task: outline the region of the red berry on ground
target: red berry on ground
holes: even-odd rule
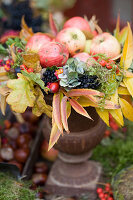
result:
[[[101,188],[97,188],[97,193],[99,193],[103,192],[103,189]]]
[[[100,66],[101,64],[104,68],[107,63],[105,60],[102,60],[99,62]]]
[[[59,82],[53,82],[55,83],[50,83],[49,85],[49,89],[50,89],[52,93],[54,93],[58,92],[59,88]]]
[[[30,68],[27,70],[29,73],[34,71],[33,68]]]
[[[104,197],[104,193],[99,193],[98,197],[99,195],[99,198],[103,198]]]

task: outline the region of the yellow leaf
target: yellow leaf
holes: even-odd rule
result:
[[[117,109],[115,110],[111,110],[109,111],[110,113],[113,117],[118,123],[119,124],[122,126],[124,125],[123,116],[121,109]]]
[[[133,97],[133,78],[124,78],[123,81],[127,88],[132,97]]]
[[[128,103],[125,99],[119,98],[120,106],[121,104],[121,109],[125,118],[130,119],[128,120],[133,121],[133,107],[131,106],[132,105]]]
[[[49,117],[51,118],[52,116],[52,107],[49,105],[47,105],[44,99],[44,96],[40,88],[38,87],[36,87],[35,91],[36,95],[36,99],[34,105],[32,109],[33,114],[37,116],[39,116],[43,113],[44,113]]]
[[[27,41],[32,37],[34,33],[33,34],[32,28],[29,28],[25,22],[24,17],[25,16],[22,17],[21,26],[22,28],[20,32],[20,38],[26,41]]]
[[[6,76],[8,74],[4,67],[0,67],[0,76]]]
[[[50,135],[49,146],[48,151],[52,148],[59,138],[61,134],[61,132],[59,130],[57,125],[56,124],[55,122],[52,127],[51,134]]]
[[[34,89],[32,81],[30,81],[21,74],[18,73],[18,79],[14,79],[10,80],[7,82],[7,86],[12,89],[11,93],[8,96],[6,100],[9,105],[11,105],[11,109],[16,112],[21,113],[25,112],[25,111],[28,106],[33,108],[35,100]]]
[[[92,102],[89,98],[84,96],[80,96],[78,100],[77,100],[79,104],[83,106],[84,107],[92,106],[93,107],[98,107],[98,105]]]
[[[127,70],[130,66],[132,62],[133,58],[133,37],[131,28],[129,22],[128,25],[128,32],[126,40],[124,46],[121,59],[120,61],[120,65],[123,66],[124,64],[124,69]]]
[[[120,86],[125,87],[127,86],[122,82],[121,81]]]
[[[118,94],[123,95],[130,95],[130,94],[127,89],[128,88],[122,87],[120,86],[118,89]]]
[[[6,105],[6,96],[0,95],[0,106],[2,114],[5,115]]]
[[[0,94],[4,96],[7,96],[12,90],[6,86],[1,86],[0,89]]]
[[[129,71],[125,70],[124,73],[125,78],[126,77],[133,78],[133,73]]]
[[[119,36],[120,28],[120,13],[118,13],[116,25],[115,34],[114,36],[118,39],[116,40],[119,40]]]
[[[99,109],[101,108],[96,108],[96,110],[101,119],[107,124],[108,127],[109,125],[109,114],[108,110],[104,109],[104,110]]]

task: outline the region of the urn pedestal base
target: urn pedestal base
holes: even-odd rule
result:
[[[94,161],[87,161],[83,163],[78,163],[75,165],[76,164],[62,162],[62,160],[58,159],[53,165],[48,178],[45,188],[45,190],[49,192],[49,193],[62,195],[63,194],[69,196],[78,196],[86,193],[89,199],[90,200],[95,200],[96,198],[96,191],[97,183],[99,180],[101,175],[102,169],[100,164]]]

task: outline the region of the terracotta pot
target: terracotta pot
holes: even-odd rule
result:
[[[58,141],[54,147],[59,150],[59,155],[57,160],[54,164],[51,171],[47,182],[45,188],[51,192],[61,194],[73,195],[81,193],[90,190],[90,196],[91,200],[95,198],[94,190],[96,189],[96,184],[100,178],[101,170],[101,166],[97,163],[93,161],[88,161],[88,159],[91,155],[91,152],[93,148],[100,143],[101,139],[103,138],[106,127],[105,123],[101,120],[97,113],[96,114],[95,108],[90,107],[86,109],[90,116],[92,117],[93,121],[82,116],[78,114],[73,110],[68,121],[70,131],[70,135],[64,132],[64,135],[60,137]],[[43,132],[46,139],[49,140],[51,129],[51,119],[45,116]]]

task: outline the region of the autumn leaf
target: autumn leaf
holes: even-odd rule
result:
[[[60,90],[59,92],[54,94],[53,99],[53,114],[56,125],[57,124],[58,128],[62,134],[63,132],[63,130],[61,118],[61,114],[60,101]]]
[[[69,99],[69,101],[72,107],[75,111],[81,115],[82,115],[92,120],[92,119],[87,112],[77,101],[73,99]]]
[[[127,88],[131,96],[133,97],[133,78],[124,78],[123,81]]]
[[[71,90],[67,93],[68,98],[69,97],[76,96],[86,96],[90,95],[103,96],[104,94],[96,90],[90,89],[73,89]]]
[[[128,78],[133,78],[133,73],[129,71],[125,70],[124,72],[124,76]]]
[[[131,121],[133,121],[133,109],[132,105],[128,103],[125,99],[119,98],[119,100],[121,107],[124,117]]]
[[[111,110],[109,111],[110,113],[119,125],[122,126],[124,125],[124,123],[122,111],[121,109],[117,109],[115,110]]]
[[[68,119],[71,113],[71,105],[69,101],[67,101],[67,119]]]
[[[52,107],[49,105],[47,105],[44,99],[44,96],[40,88],[38,87],[35,88],[36,99],[34,105],[32,109],[32,113],[37,116],[39,116],[43,113],[44,113],[49,117],[51,118],[52,116]]]
[[[28,52],[24,54],[23,54],[22,58],[23,56],[23,64],[24,64],[29,68],[33,68],[35,73],[41,72],[42,68],[40,65],[40,59],[38,54],[36,53]]]
[[[58,140],[61,134],[61,132],[59,130],[57,125],[56,124],[55,122],[52,127],[51,134],[50,135],[49,146],[48,151],[51,149]]]
[[[67,118],[67,103],[68,97],[64,96],[62,99],[61,104],[61,117],[63,125],[64,128],[67,133],[69,133],[70,132],[68,127]]]
[[[120,13],[118,13],[117,19],[115,32],[114,35],[117,39],[118,40],[119,40],[120,26]]]
[[[124,44],[127,37],[128,31],[128,26],[124,27],[120,32],[119,34],[119,38],[118,41],[121,42],[119,43],[123,45]]]
[[[23,15],[21,22],[21,28],[22,28],[20,32],[20,38],[26,41],[27,41],[32,37],[34,33],[33,34],[32,28],[29,28],[25,22],[24,17]]]
[[[6,101],[6,96],[0,95],[0,106],[2,114],[5,115],[6,105],[7,104]]]
[[[6,86],[0,86],[0,94],[4,96],[7,96],[12,90],[5,85]]]
[[[118,87],[118,94],[123,95],[130,95],[130,94],[126,87],[120,87],[122,86]]]
[[[108,127],[109,125],[109,111],[105,109],[103,110],[99,109],[101,108],[96,108],[96,110],[101,119],[107,124]]]
[[[133,58],[133,52],[132,54],[133,50],[133,37],[131,28],[129,22],[128,25],[128,32],[126,40],[124,46],[120,62],[120,65],[123,67],[124,64],[124,69],[127,70],[130,66],[132,62]]]
[[[90,106],[94,107],[98,107],[98,105],[91,101],[88,97],[84,96],[80,96],[77,101],[78,103],[84,107],[89,107]]]
[[[11,109],[16,112],[21,113],[25,112],[25,111],[28,106],[33,108],[35,100],[34,89],[32,81],[30,81],[21,74],[18,73],[18,79],[9,80],[7,83],[7,86],[12,90],[8,96],[6,100],[9,105],[11,105]]]
[[[0,67],[0,76],[6,76],[7,74],[7,73],[4,67]]]
[[[56,36],[58,32],[57,29],[56,25],[54,21],[53,16],[50,12],[49,14],[49,20],[50,28],[52,32],[53,35]]]

